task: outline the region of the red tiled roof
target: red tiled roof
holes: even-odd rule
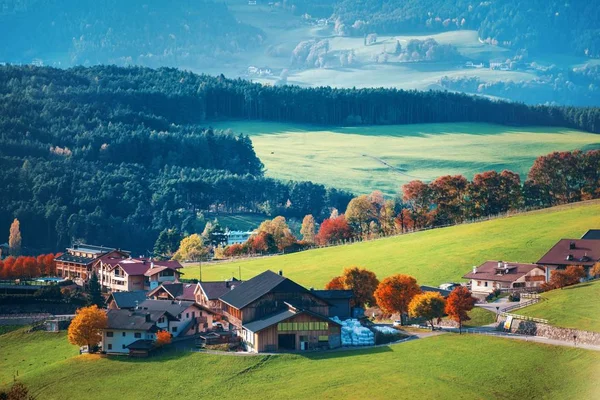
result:
[[[538,265],[534,264],[514,263],[510,262],[506,263],[501,261],[487,261],[476,268],[476,273],[471,272],[463,276],[463,278],[468,279],[483,280],[503,282],[513,282],[535,269],[538,268],[544,270]],[[502,269],[498,270],[498,263],[502,263]],[[496,273],[503,270],[502,274]]]
[[[578,239],[562,239],[552,247],[537,263],[541,265],[574,265],[593,266],[596,262],[600,261],[600,240]]]

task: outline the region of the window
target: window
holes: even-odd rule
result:
[[[189,313],[190,312],[186,313],[186,319],[189,319]]]
[[[195,311],[192,311],[191,316],[192,314],[192,318],[195,318]]]
[[[179,314],[178,315],[178,319],[181,319],[181,316],[183,315]]]
[[[106,334],[107,337],[113,337],[113,332],[111,331],[107,331]]]
[[[135,334],[134,332],[134,337],[139,339],[140,337],[141,339],[141,333],[137,332]]]
[[[477,286],[481,286],[481,281],[477,281]]]
[[[485,288],[486,287],[488,287],[488,283],[486,280],[484,283]]]
[[[177,332],[177,327],[175,326],[172,327],[172,331],[173,333]]]
[[[329,340],[327,335],[321,335],[318,337],[318,341],[321,342],[328,342],[328,340]]]
[[[164,317],[161,317],[158,319],[158,323],[164,323],[165,321]]]
[[[122,336],[125,337],[126,337],[126,332],[122,332]]]
[[[124,344],[122,344],[122,349],[125,349],[126,347],[126,345]]]
[[[309,325],[309,330],[316,330],[316,323],[314,322],[310,322]]]
[[[108,348],[107,346],[108,350],[112,350],[112,344],[108,344]]]

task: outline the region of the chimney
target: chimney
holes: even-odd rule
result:
[[[229,288],[230,287],[230,283],[231,282],[227,281],[224,283],[226,284],[226,288]]]
[[[498,261],[497,268],[500,269],[501,269],[503,264],[502,261]]]
[[[571,241],[569,245],[569,249],[576,249],[576,245],[574,241]]]
[[[279,270],[278,274],[281,276],[283,276],[283,271],[281,270]]]
[[[154,263],[155,262],[151,261],[151,269],[154,268]]]
[[[147,322],[151,322],[151,316],[148,312],[148,314],[145,314],[145,321]]]
[[[476,274],[477,272],[477,267],[475,266],[473,266],[472,271],[473,274]]]
[[[135,302],[135,308],[136,310],[139,309],[139,302],[137,299]]]

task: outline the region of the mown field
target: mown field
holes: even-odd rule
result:
[[[414,179],[431,180],[439,176],[450,174],[462,174],[470,178],[476,173],[491,170],[501,171],[507,169],[520,173],[524,180],[536,157],[555,151],[600,148],[600,136],[593,134],[561,128],[513,128],[499,125],[466,123],[326,128],[302,125],[245,121],[229,121],[212,124],[216,127],[250,135],[257,154],[265,166],[267,176],[285,180],[310,180],[316,183],[349,190],[355,193],[367,193],[377,189],[390,194],[397,192],[401,185]]]
[[[519,309],[516,313],[528,316],[547,319],[550,324],[562,327],[591,331],[600,332],[600,306],[598,302],[600,298],[600,279],[592,282],[587,282],[561,289],[550,291],[542,294],[543,301],[523,309]]]
[[[133,399],[142,398],[221,399],[225,389],[228,396],[247,399],[364,399],[411,398],[512,399],[516,398],[591,399],[600,391],[600,382],[596,377],[600,362],[600,353],[579,349],[560,347],[482,336],[447,334],[386,347],[318,354],[240,357],[211,355],[187,352],[171,353],[144,360],[78,355],[75,347],[68,345],[64,333],[57,334],[45,333],[27,334],[18,331],[0,336],[0,388],[5,388],[12,380],[12,371],[19,369],[19,379],[28,386],[37,399]]]
[[[421,284],[436,285],[444,282],[457,281],[475,265],[479,265],[487,260],[535,262],[561,238],[580,238],[588,229],[600,227],[600,201],[586,202],[527,213],[507,218],[414,233],[362,243],[311,250],[294,254],[209,265],[203,265],[203,279],[208,280],[222,280],[238,274],[239,269],[244,280],[269,269],[274,271],[283,270],[286,276],[308,287],[322,288],[333,277],[340,274],[344,267],[356,265],[368,268],[374,271],[380,279],[395,273],[404,273],[414,276]],[[184,268],[185,278],[198,278],[198,267]]]

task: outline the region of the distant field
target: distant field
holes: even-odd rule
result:
[[[562,327],[579,329],[590,331],[600,332],[600,306],[598,302],[600,298],[600,279],[592,282],[588,282],[565,288],[551,291],[541,294],[544,300],[538,303],[515,312],[523,315],[540,318],[548,319],[550,324]]]
[[[489,260],[535,262],[561,238],[578,238],[589,229],[600,227],[600,200],[528,213],[512,217],[459,226],[437,229],[355,244],[306,251],[294,254],[203,266],[203,278],[207,280],[223,280],[237,275],[240,267],[243,279],[247,279],[268,269],[275,271],[282,270],[286,276],[308,287],[322,288],[333,277],[340,274],[344,267],[356,265],[368,268],[374,271],[380,279],[395,273],[412,274],[421,284],[436,285],[444,282],[457,281],[474,266]],[[198,267],[184,268],[185,278],[198,278]]]
[[[520,398],[575,399],[592,399],[600,390],[600,382],[596,377],[600,362],[600,353],[578,349],[544,345],[483,336],[448,334],[386,347],[341,352],[292,355],[236,357],[181,352],[140,360],[125,357],[103,358],[96,356],[77,356],[76,348],[67,344],[65,335],[49,333],[28,334],[14,332],[0,337],[1,389],[12,382],[12,371],[19,369],[19,379],[28,386],[37,399],[137,399],[142,398],[223,399],[225,389],[227,397],[249,399],[387,399],[391,397],[413,398],[510,399]]]
[[[264,215],[256,214],[251,214],[224,214],[220,215],[214,214],[208,214],[206,217],[208,221],[213,221],[215,218],[218,219],[220,226],[224,228],[228,228],[231,230],[252,230],[257,228],[264,220],[268,219],[268,217]]]
[[[268,176],[286,180],[302,180],[309,179],[314,182],[345,189],[358,193],[367,193],[377,189],[390,194],[396,193],[402,184],[414,179],[430,180],[446,174],[463,174],[470,178],[476,173],[492,169],[500,171],[506,169],[520,173],[524,179],[535,158],[553,151],[600,147],[600,135],[560,128],[514,128],[489,124],[462,123],[324,128],[313,126],[249,121],[214,122],[213,127],[242,132],[251,136],[257,154],[265,165]]]

